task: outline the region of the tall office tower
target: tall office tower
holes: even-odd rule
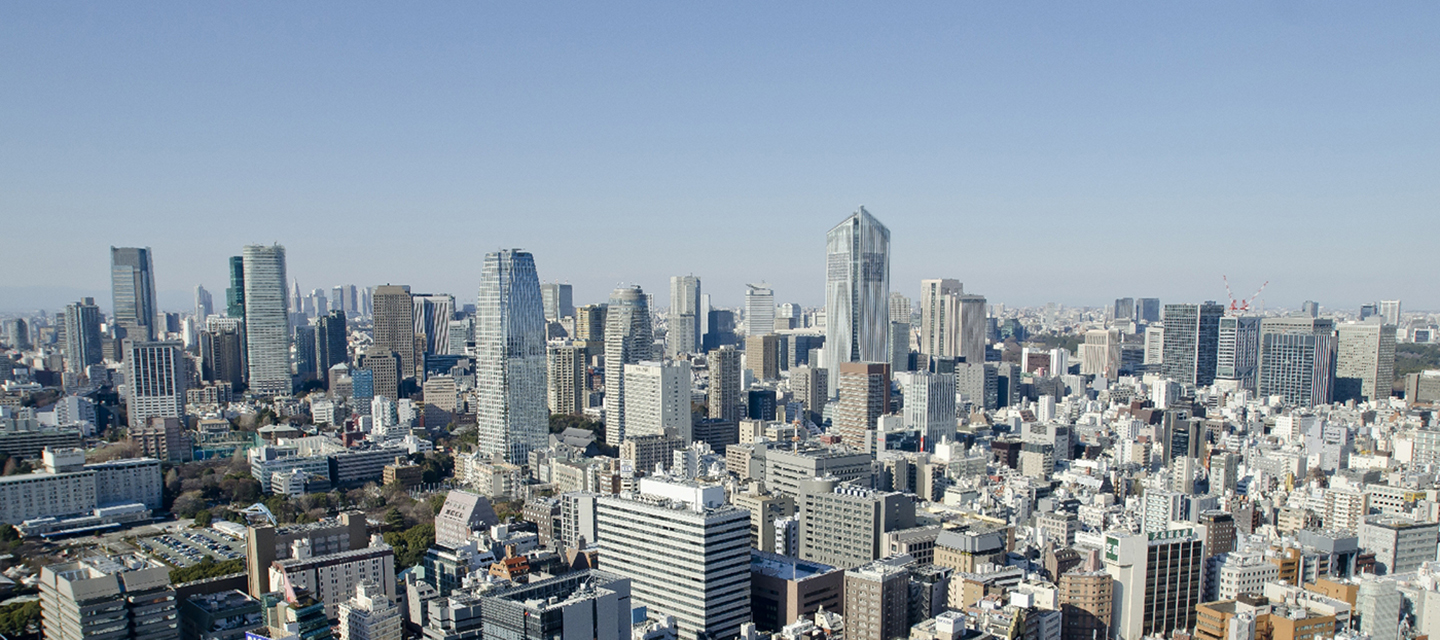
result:
[[[208,326],[200,335],[200,348],[201,380],[207,382],[229,382],[233,388],[239,388],[244,382],[245,371],[242,333],[243,329],[240,320],[229,318],[215,318]]]
[[[701,293],[700,296],[700,304],[697,311],[697,331],[700,336],[700,343],[703,348],[703,341],[704,337],[709,331],[709,315],[712,308],[710,294]]]
[[[587,406],[585,380],[586,368],[586,350],[572,341],[564,341],[552,341],[547,347],[547,402],[551,413],[577,415],[582,413]]]
[[[1257,392],[1260,397],[1279,396],[1293,406],[1308,407],[1331,402],[1336,360],[1336,343],[1334,322],[1329,319],[1302,317],[1263,318],[1260,325],[1260,352],[1258,361]]]
[[[1363,321],[1364,320],[1371,317],[1375,317],[1379,315],[1377,302],[1376,303],[1368,304],[1361,305],[1359,312],[1359,319]]]
[[[1165,304],[1162,375],[1182,384],[1192,384],[1198,387],[1208,386],[1213,383],[1217,361],[1219,320],[1224,316],[1225,306],[1208,301],[1203,304]]]
[[[963,293],[963,287],[960,281],[953,279],[929,279],[921,281],[921,312],[919,352],[924,355],[957,358],[961,356],[961,314],[959,298]]]
[[[313,289],[307,297],[307,307],[313,317],[319,317],[328,313],[331,307],[330,301],[327,297],[323,289]]]
[[[700,279],[692,275],[685,276],[671,276],[670,283],[669,332],[667,336],[667,344],[672,356],[700,353],[702,343],[702,291]]]
[[[315,339],[317,368],[322,377],[335,365],[349,362],[347,318],[344,310],[335,309],[319,319],[316,324],[316,335]]]
[[[696,316],[688,314],[668,314],[667,319],[668,326],[666,335],[665,356],[672,359],[682,358],[701,351],[699,342],[695,341]]]
[[[213,296],[203,286],[197,285],[195,289],[195,317],[197,321],[203,323],[206,318],[213,313]]]
[[[402,640],[402,613],[392,597],[386,594],[381,586],[370,580],[363,580],[356,585],[354,596],[337,606],[339,621],[339,640]]]
[[[891,292],[889,300],[889,313],[892,321],[905,322],[909,322],[913,311],[913,304],[911,300],[901,292]]]
[[[822,420],[821,416],[827,397],[827,387],[825,383],[826,369],[805,365],[792,369],[791,380],[791,387],[795,400],[801,403],[806,414],[805,420],[818,425]]]
[[[741,625],[750,620],[751,566],[750,533],[750,511],[726,504],[722,486],[709,486],[640,478],[638,495],[599,498],[597,514],[598,540],[603,558],[608,558],[606,571],[631,579],[633,605],[646,607],[659,616],[674,616],[681,640],[737,637]]]
[[[1318,317],[1320,306],[1318,302],[1308,300],[1303,302],[1301,308],[1301,313],[1308,316],[1313,319]]]
[[[138,554],[127,554],[115,556],[92,556],[78,561],[46,566],[40,572],[40,604],[44,639],[50,640],[80,640],[90,638],[129,638],[149,640],[178,640],[181,636],[176,593],[171,585],[168,566]]]
[[[1144,323],[1157,323],[1161,321],[1161,306],[1158,298],[1140,298],[1136,300],[1136,310],[1137,320]]]
[[[373,348],[380,353],[393,352],[400,356],[402,380],[406,378],[417,377],[417,365],[423,366],[416,352],[416,337],[414,319],[414,305],[408,286],[387,285],[375,287],[372,297],[373,310]]]
[[[20,350],[26,350],[31,347],[31,343],[28,325],[24,319],[18,318],[8,319],[4,322],[5,334],[8,338],[10,345]]]
[[[1091,375],[1110,380],[1118,379],[1121,360],[1121,341],[1118,329],[1094,329],[1085,332],[1085,342],[1079,346],[1082,375]]]
[[[780,378],[779,357],[780,342],[778,336],[771,334],[747,336],[745,343],[746,368],[752,371],[757,380],[775,380]]]
[[[625,390],[625,421],[627,438],[650,435],[677,437],[687,443],[691,441],[691,370],[689,360],[672,361],[646,361],[624,366]]]
[[[889,322],[889,348],[887,362],[894,372],[908,371],[910,367],[910,345],[911,325],[907,322]]]
[[[290,296],[289,311],[293,316],[299,316],[306,318],[313,313],[313,308],[306,310],[305,298],[301,295],[297,280],[292,283],[292,291]],[[292,324],[296,324],[301,317],[297,317]]]
[[[540,287],[544,317],[547,321],[555,322],[564,317],[573,317],[575,313],[575,308],[573,304],[573,290],[572,285],[565,283],[542,283]]]
[[[875,428],[879,417],[889,412],[890,398],[890,369],[887,363],[875,363],[840,362],[838,369],[838,403],[831,431],[839,435],[844,443],[867,451],[866,432]]]
[[[78,302],[67,305],[64,314],[65,330],[64,339],[66,372],[77,374],[85,373],[87,366],[101,363],[103,359],[103,340],[100,329],[101,321],[101,313],[93,298],[87,297]]]
[[[576,309],[576,339],[581,341],[603,343],[606,335],[608,305],[604,304],[582,306]]]
[[[280,395],[290,393],[292,385],[290,367],[290,328],[285,285],[286,273],[285,248],[279,244],[270,246],[248,245],[243,248],[245,344],[247,356],[249,387],[253,392],[263,395]]]
[[[1378,311],[1385,324],[1394,325],[1398,327],[1400,325],[1402,305],[1400,300],[1383,300],[1379,302],[1379,307]]]
[[[748,284],[745,296],[746,324],[746,336],[753,336],[765,335],[774,333],[775,327],[775,307],[773,290],[762,285]]]
[[[1386,323],[1371,322],[1367,323],[1345,323],[1337,326],[1337,346],[1334,399],[1338,401],[1355,400],[1377,401],[1390,397],[1394,385],[1396,326]]]
[[[1117,321],[1124,320],[1136,320],[1136,304],[1133,298],[1126,297],[1116,299],[1113,305],[1112,312],[1112,318]]]
[[[295,374],[302,381],[314,380],[318,376],[317,365],[317,337],[316,326],[311,324],[295,325],[292,335],[294,343],[293,356]]]
[[[884,560],[880,560],[845,571],[845,638],[852,640],[887,640],[908,636],[909,620],[910,571],[906,568]]]
[[[473,318],[468,316],[459,320],[453,320],[447,324],[449,355],[465,355],[469,353],[468,348],[474,343],[474,333]]]
[[[1173,630],[1187,630],[1195,626],[1196,606],[1200,602],[1203,568],[1203,542],[1193,529],[1173,529],[1130,535],[1116,533],[1106,534],[1103,556],[1106,571],[1114,580],[1114,637],[1120,640],[1137,640],[1153,634],[1169,635]]]
[[[512,249],[486,254],[476,308],[476,362],[477,422],[480,452],[485,455],[500,455],[513,464],[528,464],[530,450],[544,448],[549,431],[548,410],[546,403],[546,353],[545,322],[536,268],[531,253]]]
[[[369,317],[373,316],[374,310],[374,302],[373,298],[375,287],[366,287],[360,290],[360,304],[361,314],[365,317]]]
[[[934,451],[934,445],[944,438],[954,440],[957,427],[956,414],[956,389],[957,379],[955,373],[903,372],[894,375],[899,383],[904,402],[902,411],[906,428],[919,430],[923,437],[923,447],[925,451]]]
[[[152,256],[149,248],[123,248],[111,247],[112,290],[113,302],[111,322],[125,330],[125,336],[135,340],[153,340],[158,334],[155,326],[157,313],[153,276]]]
[[[962,294],[958,299],[960,310],[959,341],[959,355],[966,363],[983,363],[985,359],[985,350],[988,330],[987,301],[984,296],[976,294]]]
[[[711,351],[707,357],[709,381],[708,386],[708,418],[735,421],[742,419],[741,386],[741,353],[732,347],[725,346]]]
[[[1216,377],[1215,385],[1229,390],[1255,390],[1260,341],[1260,318],[1253,316],[1226,316],[1220,319],[1218,334]]]
[[[1146,326],[1144,337],[1144,365],[1158,366],[1163,364],[1164,350],[1164,327],[1159,325]]]
[[[1112,612],[1114,580],[1104,571],[1086,571],[1072,570],[1059,576],[1056,581],[1062,620],[1061,640],[1092,640],[1109,637],[1109,629]]]
[[[423,375],[423,355],[435,355],[446,354],[450,352],[448,327],[455,314],[455,304],[454,297],[448,294],[412,294],[414,329],[418,350],[423,343],[423,351],[417,354],[417,375]]]
[[[606,443],[618,447],[626,436],[624,416],[625,396],[624,365],[652,359],[653,336],[645,293],[638,285],[616,288],[610,297],[606,314],[604,376],[605,386]]]
[[[126,392],[128,422],[133,427],[146,424],[151,416],[178,418],[184,416],[186,397],[186,372],[182,355],[182,345],[178,342],[153,342],[127,341],[129,347],[125,355],[126,371]]]
[[[229,286],[226,290],[226,317],[243,319],[245,312],[244,287],[244,275],[243,256],[231,256],[228,261]]]
[[[337,285],[330,289],[330,303],[331,311],[337,310],[354,312],[354,308],[346,302],[345,287]]]
[[[862,207],[827,233],[825,366],[834,372],[841,363],[864,362],[884,362],[888,360],[889,310],[888,306],[890,265],[889,254],[890,232]],[[829,396],[834,399],[838,391],[838,376],[831,376]]]

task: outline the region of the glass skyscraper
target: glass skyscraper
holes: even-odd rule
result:
[[[530,450],[544,447],[549,433],[546,375],[546,326],[537,271],[531,253],[517,250],[505,250],[485,255],[476,308],[477,391],[478,401],[477,414],[478,444],[481,454],[502,456],[511,463],[526,464]]]
[[[111,247],[113,311],[112,321],[125,330],[127,337],[136,340],[152,340],[156,337],[155,324],[156,311],[152,261],[149,248],[123,248]]]
[[[284,246],[247,245],[243,248],[244,312],[250,389],[259,395],[277,395],[291,393],[290,344],[291,340],[286,289],[286,263]]]
[[[606,443],[617,447],[625,438],[624,405],[625,396],[624,365],[652,359],[653,335],[646,296],[640,287],[634,285],[615,289],[609,300],[605,336],[605,358],[604,362]]]
[[[825,367],[833,373],[828,377],[829,397],[836,398],[838,377],[834,373],[842,362],[888,362],[889,314],[889,246],[890,234],[887,228],[862,207],[827,233],[826,316]]]

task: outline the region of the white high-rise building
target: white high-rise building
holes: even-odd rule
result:
[[[889,281],[890,269],[889,250],[890,234],[887,228],[860,206],[857,211],[827,233],[826,292],[825,328],[826,332],[824,367],[833,371],[845,362],[887,362],[889,358]],[[829,377],[829,398],[837,397],[838,375]]]
[[[760,336],[774,333],[775,327],[775,307],[773,290],[763,285],[747,284],[747,290],[745,295],[746,315],[746,336]]]
[[[624,412],[627,437],[650,435],[666,435],[680,438],[685,442],[691,441],[691,368],[688,360],[648,361],[624,365],[625,387]]]
[[[604,402],[607,444],[618,447],[625,437],[625,386],[624,365],[652,359],[653,335],[646,295],[638,285],[617,288],[611,295],[606,316],[604,377],[606,389]]]
[[[951,279],[922,279],[920,303],[921,308],[919,352],[928,356],[958,357],[960,353],[960,307],[958,297],[963,294],[963,285],[959,280]]]
[[[504,250],[485,255],[476,309],[476,336],[477,366],[476,375],[478,446],[483,455],[502,455],[507,461],[516,464],[528,464],[530,450],[545,448],[549,431],[546,376],[547,367],[545,325],[538,278],[532,254],[517,250]]]
[[[179,418],[184,416],[186,400],[186,385],[187,377],[182,356],[182,345],[178,342],[126,342],[129,346],[125,358],[127,367],[126,388],[128,421],[132,428],[147,424],[151,416]]]
[[[1094,329],[1086,332],[1084,344],[1079,345],[1082,375],[1092,375],[1111,380],[1118,378],[1121,361],[1121,347],[1118,329]]]
[[[1218,338],[1216,380],[1216,386],[1230,390],[1255,390],[1260,344],[1260,326],[1261,318],[1257,316],[1225,316],[1220,319]]]
[[[1159,325],[1151,325],[1146,327],[1144,338],[1144,357],[1143,364],[1148,365],[1160,365],[1163,363],[1164,343],[1164,327]]]
[[[291,340],[286,282],[286,260],[284,247],[278,244],[270,246],[248,245],[243,248],[245,327],[250,390],[261,395],[282,395],[292,391],[290,353]]]
[[[400,610],[391,596],[387,595],[376,583],[369,580],[362,580],[356,587],[354,597],[338,605],[339,627],[339,640],[400,640],[402,636],[402,618]]]
[[[924,437],[924,450],[933,451],[934,445],[947,438],[954,441],[957,427],[956,414],[956,375],[952,373],[931,373],[923,372],[901,372],[893,375],[900,385],[904,400],[903,413],[906,429],[918,429]]]
[[[667,344],[671,356],[698,353],[702,344],[702,296],[700,279],[692,275],[670,277],[670,290],[669,329],[667,336]]]
[[[750,620],[750,511],[726,504],[723,486],[704,486],[689,482],[641,478],[638,493],[598,499],[597,528],[601,556],[607,558],[607,571],[630,579],[634,604],[646,606],[657,615],[674,616],[681,640],[696,640],[701,637],[726,638],[738,636],[741,625]]]
[[[1382,317],[1385,324],[1399,326],[1401,317],[1402,307],[1400,300],[1383,300],[1379,302],[1379,315]]]

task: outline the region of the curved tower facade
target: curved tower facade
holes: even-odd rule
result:
[[[832,373],[828,377],[829,398],[836,398],[838,376],[834,374],[841,362],[888,362],[889,304],[889,248],[890,232],[862,207],[827,233],[826,316],[825,367]]]
[[[546,390],[546,352],[545,323],[539,282],[532,254],[516,249],[486,254],[476,306],[477,398],[478,449],[485,454],[499,454],[513,464],[527,464],[530,450],[544,447],[549,430]]]
[[[615,289],[609,300],[605,338],[605,361],[604,366],[606,443],[618,446],[625,436],[624,411],[624,365],[652,359],[653,335],[647,301],[643,290],[637,285]]]

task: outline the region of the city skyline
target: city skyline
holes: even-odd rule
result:
[[[1434,83],[1405,81],[1430,76],[1428,37],[1440,19],[1434,6],[1292,8],[1234,5],[1133,7],[1119,16],[1070,6],[1005,7],[930,5],[817,13],[802,7],[756,7],[753,13],[714,7],[643,8],[459,7],[416,15],[371,8],[337,14],[302,5],[274,13],[222,7],[143,11],[104,5],[11,5],[0,9],[0,39],[12,64],[0,70],[8,151],[0,165],[9,233],[29,239],[0,256],[4,273],[0,310],[55,309],[88,295],[108,303],[103,247],[150,246],[162,308],[185,309],[193,286],[224,290],[224,256],[243,244],[279,242],[289,247],[290,270],[306,288],[400,282],[469,299],[484,251],[470,246],[528,248],[545,267],[541,281],[571,281],[578,301],[599,302],[621,281],[659,292],[675,273],[702,276],[717,305],[739,306],[746,282],[766,281],[780,300],[822,305],[824,268],[810,261],[819,230],[863,203],[895,231],[892,289],[913,295],[921,278],[954,278],[1006,305],[1100,305],[1117,296],[1147,296],[1191,302],[1224,298],[1221,274],[1248,291],[1269,280],[1268,306],[1293,308],[1308,298],[1339,309],[1393,297],[1416,309],[1440,309],[1434,290],[1398,272],[1434,272],[1440,263],[1421,235],[1438,202]],[[1369,220],[1387,244],[1378,265],[1344,228]],[[590,242],[621,241],[650,250],[643,261],[595,251]],[[400,222],[417,225],[409,243],[375,232]],[[756,230],[795,241],[793,245],[752,242]]]

